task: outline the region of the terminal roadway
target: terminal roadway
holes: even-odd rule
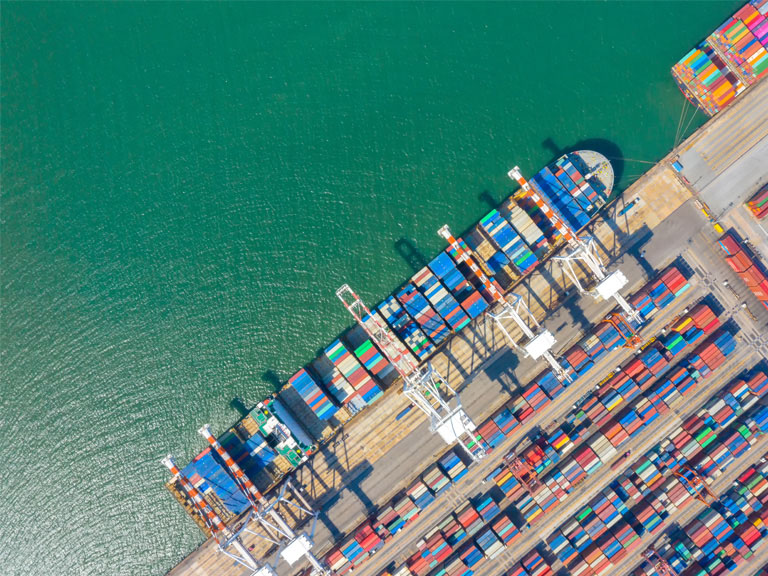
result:
[[[683,174],[716,216],[720,217],[728,210],[739,206],[768,181],[765,166],[768,162],[768,81],[766,77],[742,96],[733,106],[717,116],[681,146],[678,152]]]

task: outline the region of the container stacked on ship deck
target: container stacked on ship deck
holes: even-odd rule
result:
[[[398,337],[404,342],[417,359],[423,360],[434,352],[434,346],[417,324],[408,314],[395,297],[389,296],[378,306],[377,310],[386,322],[393,330]]]
[[[547,240],[544,233],[528,214],[521,208],[513,198],[509,198],[501,204],[499,211],[520,235],[537,258],[541,259],[547,255],[551,249],[551,245]]]
[[[720,26],[703,42],[699,44],[672,68],[672,75],[687,98],[712,117],[742,93],[744,89],[766,75],[768,68],[768,20],[765,0],[751,0]]]
[[[714,115],[735,99],[745,89],[744,85],[715,52],[711,45],[707,42],[702,42],[682,58],[672,69],[673,76],[677,82],[684,94],[710,116]]]
[[[590,219],[589,211],[592,211],[594,207],[579,187],[563,169],[555,164],[551,169],[548,165],[531,178],[530,183],[538,193],[542,195],[558,216],[566,222],[573,230],[579,230],[588,224]],[[580,180],[584,180],[573,168],[574,174]],[[570,191],[561,181],[568,182],[571,187]]]
[[[429,267],[441,281],[466,313],[470,319],[477,318],[488,309],[488,304],[483,297],[465,277],[451,258],[447,250],[439,255],[429,263]],[[454,331],[458,329],[452,324]]]
[[[322,420],[330,420],[336,413],[338,409],[330,400],[326,394],[322,391],[312,377],[303,369],[302,369],[291,377],[288,382],[302,398],[309,408],[314,412],[316,416]]]
[[[396,296],[409,316],[415,320],[424,332],[435,345],[442,343],[450,334],[450,330],[426,299],[417,289],[412,282],[409,282],[398,292]]]
[[[412,281],[427,299],[432,306],[445,321],[452,331],[455,332],[460,330],[469,323],[471,319],[453,296],[442,284],[431,268],[435,261],[434,259],[428,267],[424,267],[413,277]],[[440,255],[444,256],[450,263],[450,259],[444,254]]]
[[[534,269],[538,263],[538,259],[523,240],[500,214],[497,210],[493,210],[480,220],[479,227],[484,230],[491,242],[508,257],[520,275],[526,274]]]
[[[320,376],[322,384],[336,400],[338,404],[344,406],[353,414],[354,414],[365,408],[366,403],[360,396],[344,376],[340,368],[333,363],[327,353],[316,359],[311,365]],[[333,344],[329,349],[333,350]]]

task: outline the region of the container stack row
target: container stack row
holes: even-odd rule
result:
[[[529,247],[495,208],[480,220],[479,226],[485,233],[491,242],[508,257],[520,275],[524,275],[534,269],[538,263],[538,259],[533,253]]]
[[[682,352],[687,346],[696,342],[701,338],[710,334],[720,326],[720,322],[711,307],[706,304],[702,303],[695,306],[684,316],[672,324],[668,333],[661,341],[668,353],[675,356]]]
[[[530,183],[536,191],[540,193],[557,215],[563,220],[574,230],[580,230],[589,223],[590,216],[583,206],[561,182],[553,171],[562,172],[565,179],[570,180],[561,168],[555,166],[551,169],[548,165],[531,178]],[[579,190],[571,180],[575,192]]]
[[[768,465],[749,466],[738,478],[732,487],[719,496],[718,500],[686,524],[671,531],[668,540],[655,548],[656,554],[667,562],[674,572],[681,575],[704,574],[716,575],[729,572],[744,573],[745,565],[762,547],[768,535],[766,524],[768,520]],[[634,576],[656,576],[655,562],[645,561],[633,572]]]
[[[759,220],[762,220],[768,213],[768,186],[766,186],[753,196],[746,204],[751,213]]]
[[[748,3],[728,19],[709,36],[707,41],[718,49],[725,59],[729,67],[737,72],[740,77],[748,84],[752,84],[765,75],[768,70],[768,21],[754,6]]]
[[[454,297],[439,280],[430,267],[423,267],[412,279],[412,281],[427,299],[432,306],[444,320],[451,330],[455,332],[460,330],[469,323],[471,319]]]
[[[333,572],[339,575],[346,574],[360,566],[373,554],[383,546],[383,541],[373,529],[370,522],[366,522],[355,530],[354,534],[350,535],[326,555],[325,562]]]
[[[445,286],[461,307],[471,319],[477,318],[488,309],[488,304],[484,298],[459,270],[447,251],[442,253],[430,262],[429,267]]]
[[[674,298],[678,297],[688,289],[690,285],[684,276],[677,267],[672,266],[666,270],[656,279],[648,284],[632,296],[630,302],[643,316],[647,320],[651,319],[657,311],[667,306]]]
[[[726,255],[725,260],[765,308],[768,309],[768,279],[753,257],[745,250],[741,242],[731,233],[727,233],[718,240],[718,243]]]
[[[416,287],[412,282],[408,282],[397,294],[397,298],[410,317],[416,321],[424,333],[436,345],[442,343],[450,334],[450,329],[443,321],[440,316],[432,307],[427,300]]]

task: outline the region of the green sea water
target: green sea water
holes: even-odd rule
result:
[[[742,3],[728,2],[355,4],[3,3],[0,8],[2,119],[0,413],[0,572],[6,575],[163,574],[203,540],[201,533],[162,486],[168,474],[158,461],[170,451],[183,463],[204,446],[196,428],[208,421],[218,433],[237,419],[234,398],[253,405],[351,323],[333,291],[347,281],[372,305],[408,277],[415,262],[443,248],[435,232],[444,222],[461,232],[513,189],[505,173],[516,163],[530,176],[560,150],[583,144],[615,156],[622,188],[636,177],[673,146],[684,102],[669,73],[670,66]],[[705,119],[698,114],[687,128],[689,133]]]

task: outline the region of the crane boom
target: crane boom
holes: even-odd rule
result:
[[[485,456],[486,452],[474,433],[476,426],[463,409],[459,395],[455,391],[430,363],[420,367],[410,354],[377,315],[371,312],[347,283],[336,291],[337,296],[363,329],[376,344],[403,378],[403,392],[430,420],[430,426],[433,433],[438,433],[447,444],[459,443],[471,458],[476,461]],[[451,395],[454,399],[455,407],[449,404]]]
[[[619,291],[629,282],[620,269],[609,274],[598,253],[595,241],[592,237],[581,238],[576,233],[552,208],[543,196],[523,177],[519,167],[515,166],[507,175],[519,184],[524,196],[531,199],[563,237],[570,249],[566,255],[552,258],[558,261],[566,273],[580,292],[586,292],[573,266],[574,261],[578,261],[585,265],[597,281],[594,292],[603,299],[613,298],[622,310],[629,321],[639,324],[641,319],[640,313],[626,301]]]
[[[457,260],[465,263],[480,281],[493,298],[502,308],[501,313],[488,315],[496,321],[499,328],[514,347],[522,350],[536,359],[541,356],[549,363],[554,373],[559,380],[571,381],[571,377],[567,370],[561,366],[549,350],[556,342],[549,330],[542,330],[532,313],[524,305],[522,298],[518,295],[513,295],[518,307],[522,306],[535,326],[539,330],[539,334],[534,333],[516,309],[499,291],[453,235],[448,226],[444,225],[438,232],[451,246],[456,254]],[[516,323],[528,341],[525,347],[521,348],[518,343],[514,340],[501,322],[505,318],[510,318]]]
[[[417,370],[418,366],[410,352],[406,350],[403,344],[392,334],[390,329],[377,313],[372,313],[347,283],[336,291],[337,296],[367,334],[387,358],[400,375],[404,378]]]
[[[266,500],[261,493],[244,473],[240,467],[212,434],[209,425],[205,424],[198,431],[208,442],[213,449],[217,452],[224,462],[227,467],[232,473],[234,479],[249,501],[254,509],[258,509],[258,504],[265,504]]]
[[[249,569],[254,576],[276,576],[274,572],[267,567],[262,567],[253,557],[250,552],[244,545],[237,534],[233,533],[206,501],[204,497],[192,484],[176,465],[172,456],[168,455],[161,461],[178,481],[193,503],[211,532],[218,545],[220,551],[242,565]],[[229,545],[236,550],[235,554],[228,551]],[[223,535],[223,541],[219,537]]]
[[[285,548],[289,554],[284,556],[292,564],[299,555],[307,558],[316,574],[325,573],[325,569],[319,561],[310,551],[313,544],[309,537],[303,534],[298,536],[271,502],[259,491],[226,450],[211,433],[210,427],[207,423],[199,429],[199,433],[203,436],[222,459],[236,483],[249,501],[255,513],[256,519],[271,538],[277,533],[278,540],[288,541]],[[267,520],[266,515],[273,521]]]
[[[210,506],[203,496],[192,484],[186,476],[180,471],[172,457],[168,455],[161,461],[169,470],[175,479],[177,478],[183,489],[192,501],[196,508],[200,513],[204,521],[217,541],[219,534],[227,538],[231,537],[231,532],[215,511]]]

